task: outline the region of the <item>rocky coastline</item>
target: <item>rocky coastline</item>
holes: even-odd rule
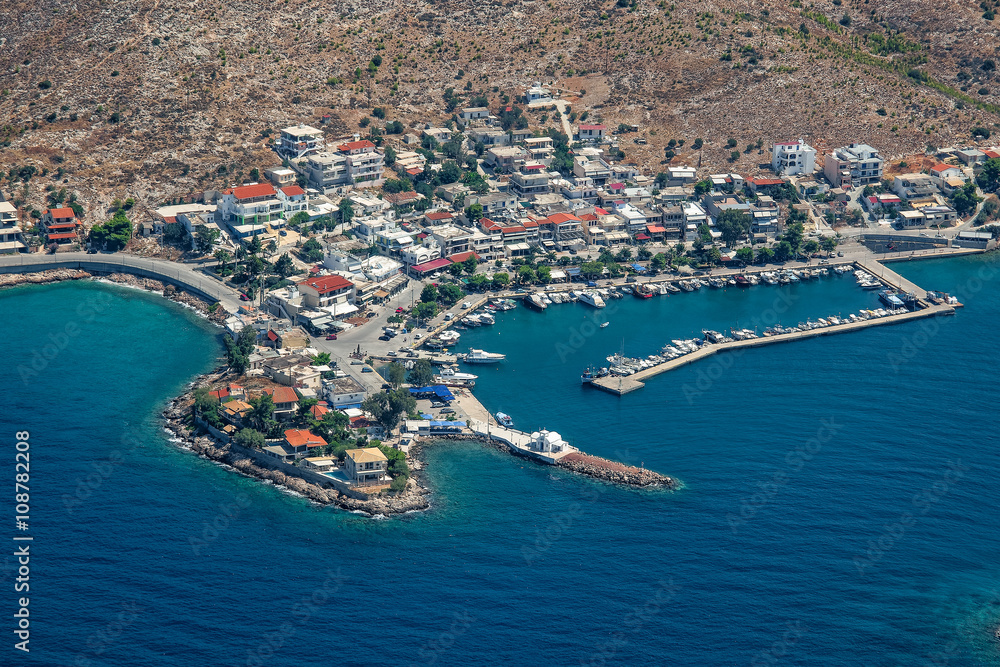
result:
[[[0,274],[0,289],[27,284],[48,284],[60,282],[90,279],[99,279],[125,286],[157,293],[170,300],[193,309],[214,323],[221,324],[229,314],[221,307],[212,308],[212,304],[199,297],[177,288],[173,285],[158,280],[141,277],[126,273],[115,273],[103,276],[96,276],[87,271],[75,269],[52,269],[38,272]]]
[[[429,509],[428,490],[421,487],[411,478],[406,491],[400,495],[393,493],[375,496],[365,499],[350,497],[333,488],[324,487],[275,467],[269,467],[239,451],[228,443],[221,442],[197,427],[192,428],[191,413],[193,389],[219,380],[226,374],[223,370],[197,377],[189,390],[169,403],[163,412],[164,426],[185,448],[218,463],[230,466],[242,474],[288,489],[320,505],[331,505],[348,511],[365,513],[370,516],[401,514]]]

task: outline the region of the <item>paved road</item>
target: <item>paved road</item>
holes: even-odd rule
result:
[[[0,272],[8,273],[23,272],[33,272],[57,268],[68,268],[99,271],[117,271],[141,275],[173,283],[218,301],[230,312],[237,312],[240,304],[239,293],[218,280],[200,271],[197,264],[192,265],[163,260],[138,257],[122,253],[105,253],[89,254],[81,252],[52,254],[35,253],[0,256]]]

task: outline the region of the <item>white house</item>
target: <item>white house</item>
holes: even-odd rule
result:
[[[307,125],[300,124],[282,129],[276,145],[277,152],[292,159],[302,158],[307,155],[320,152],[324,149],[323,131]]]
[[[580,141],[587,141],[594,142],[603,141],[605,138],[607,129],[605,125],[601,124],[584,124],[586,125],[579,125],[578,134]]]
[[[815,166],[816,150],[807,144],[801,139],[795,142],[774,143],[772,153],[772,168],[777,174],[786,175],[806,174],[810,175],[814,172]]]
[[[291,185],[280,188],[277,192],[277,198],[281,202],[283,215],[286,220],[301,212],[307,211],[308,207],[308,202],[306,193],[302,188],[297,185]]]
[[[552,101],[552,97],[550,91],[546,88],[542,87],[539,82],[535,82],[532,86],[527,89],[525,96],[525,102],[530,105],[550,104]]]
[[[479,119],[489,118],[489,109],[486,107],[471,107],[469,108],[463,108],[460,113],[460,118],[464,121]]]
[[[22,231],[18,223],[16,207],[9,202],[4,201],[0,201],[0,254],[5,254],[21,252],[25,250],[27,246],[24,243],[22,237]]]
[[[228,223],[234,234],[241,239],[251,237],[264,232],[265,224],[282,219],[284,206],[270,182],[237,187],[224,191],[219,207],[223,221]]]
[[[831,153],[826,155],[824,162],[824,175],[833,187],[846,189],[880,182],[883,174],[884,161],[879,155],[878,150],[866,144],[853,143],[849,145],[836,149]],[[812,171],[805,171],[808,176]]]

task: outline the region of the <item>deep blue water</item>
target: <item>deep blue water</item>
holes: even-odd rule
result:
[[[785,299],[772,287],[625,300],[596,317],[582,305],[551,306],[543,315],[520,308],[500,316],[495,327],[466,332],[461,343],[508,354],[501,370],[481,367],[476,393],[489,409],[509,412],[521,428],[550,427],[591,453],[628,460],[680,478],[686,486],[674,494],[625,490],[570,476],[471,444],[439,445],[428,450],[434,506],[429,512],[382,521],[320,508],[199,459],[167,442],[156,419],[161,404],[213,363],[219,351],[216,331],[174,304],[143,293],[87,283],[21,288],[0,293],[11,361],[0,368],[6,393],[0,417],[12,479],[15,430],[31,430],[31,655],[3,646],[3,664],[186,665],[615,664],[1000,665],[992,630],[1000,621],[1000,565],[997,560],[997,401],[993,341],[1000,324],[997,279],[968,283],[989,261],[981,257],[894,266],[920,285],[959,293],[966,306],[956,316],[798,342],[709,359],[651,380],[643,390],[620,398],[579,386],[579,372],[623,347],[627,355],[651,354],[668,339],[778,317],[784,324],[874,305],[848,278],[796,286]],[[73,321],[79,327],[51,362],[31,374],[32,355]],[[605,330],[580,329],[587,319],[612,322]],[[77,305],[98,298],[96,315]],[[3,608],[17,608],[10,585]]]

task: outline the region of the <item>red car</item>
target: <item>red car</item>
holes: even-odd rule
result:
[[[398,307],[395,312],[398,313],[403,313],[404,311],[405,310],[401,307]]]
[[[243,301],[250,301],[250,298],[245,294],[240,293],[240,300]]]
[[[337,340],[337,334],[330,334],[326,336],[326,340]]]

